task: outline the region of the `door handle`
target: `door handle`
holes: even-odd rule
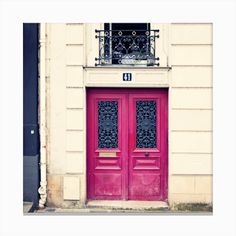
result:
[[[149,154],[148,152],[145,152],[145,155],[146,157],[150,155]]]

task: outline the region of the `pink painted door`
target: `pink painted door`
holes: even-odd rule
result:
[[[129,160],[129,199],[138,200],[165,200],[167,196],[167,90],[143,90],[129,95],[129,148],[128,152]]]
[[[167,89],[89,89],[87,92],[87,187],[88,199],[121,200],[167,200],[167,185],[168,181],[167,166],[167,149],[168,145],[167,132],[168,111],[167,106]]]
[[[127,191],[126,187],[127,183],[127,165],[128,167],[127,158],[128,151],[127,132],[127,127],[128,123],[127,118],[124,114],[128,114],[128,108],[126,103],[127,99],[125,94],[119,93],[118,94],[113,91],[107,90],[98,90],[96,89],[87,91],[87,169],[88,167],[87,176],[88,199],[106,199],[110,200],[119,199],[127,199]]]

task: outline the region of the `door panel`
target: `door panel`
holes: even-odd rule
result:
[[[159,170],[160,168],[160,158],[145,159],[142,157],[136,157],[133,161],[133,167],[134,171],[136,168],[136,170],[140,169],[153,170]]]
[[[129,107],[130,111],[129,122],[129,193],[129,199],[136,200],[163,200],[166,198],[165,187],[165,179],[167,179],[165,171],[167,163],[167,95],[163,89],[155,92],[137,93],[129,95]]]
[[[104,197],[109,196],[120,197],[122,194],[122,175],[117,173],[101,172],[102,173],[96,173],[94,174],[95,184],[95,191],[94,193],[96,197],[100,197],[98,196]]]
[[[167,121],[167,94],[165,90],[157,90],[154,92],[138,92],[129,95],[129,155],[129,199],[134,200],[166,200],[165,182],[167,178]]]
[[[167,90],[163,89],[91,89],[87,91],[87,128],[88,132],[87,139],[87,162],[88,172],[87,177],[88,199],[102,199],[113,200],[117,199],[128,200],[167,200]]]
[[[131,175],[131,182],[129,186],[129,199],[134,200],[158,200],[156,196],[159,196],[161,192],[160,191],[161,186],[160,185],[160,174],[153,173],[147,172],[149,173],[135,172]]]
[[[127,113],[127,108],[125,105],[126,95],[122,94],[113,94],[105,93],[100,90],[89,90],[87,98],[88,107],[87,114],[87,126],[88,130],[87,143],[87,153],[88,179],[87,183],[88,193],[88,199],[126,199],[127,191],[125,185],[127,181],[125,179],[127,170],[125,161],[127,158],[127,120],[121,115]]]

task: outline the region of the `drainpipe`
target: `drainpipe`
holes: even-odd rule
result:
[[[46,24],[42,23],[44,24],[40,24],[39,32],[39,62],[40,60],[39,67],[39,114],[40,140],[40,186],[38,190],[38,191],[40,195],[39,204],[39,208],[44,208],[45,206],[47,195],[47,189],[46,168],[46,62],[45,64],[46,56]]]

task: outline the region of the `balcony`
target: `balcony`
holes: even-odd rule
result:
[[[99,42],[99,50],[98,57],[94,59],[96,60],[95,66],[109,66],[113,65],[124,66],[159,66],[159,58],[156,54],[156,49],[155,47],[157,38],[159,38],[159,30],[150,30],[146,31],[142,30],[137,30],[133,31],[129,30],[95,30],[95,37]]]

